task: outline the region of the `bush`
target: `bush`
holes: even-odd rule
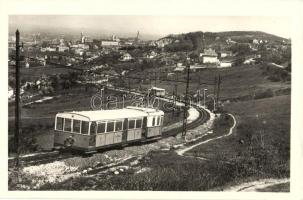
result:
[[[268,76],[268,79],[274,82],[283,81],[289,81],[291,80],[291,76],[289,75],[287,70],[278,68],[274,66],[268,65],[264,65],[266,66],[261,66],[262,72],[263,70],[262,74]]]
[[[268,89],[264,91],[257,91],[255,94],[254,99],[259,99],[273,97],[274,95],[273,91],[270,89]]]

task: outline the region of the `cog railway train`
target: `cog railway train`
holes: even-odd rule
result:
[[[99,149],[109,148],[115,146],[121,146],[140,141],[145,141],[160,138],[162,134],[162,129],[164,117],[164,112],[153,108],[146,108],[129,106],[122,109],[108,110],[68,112],[58,113],[55,119],[55,132],[54,137],[55,145],[63,146],[87,152],[94,152]]]

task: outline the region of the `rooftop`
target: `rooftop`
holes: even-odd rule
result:
[[[59,113],[58,112],[57,117],[70,118],[86,121],[95,121],[108,120],[112,120],[128,118],[135,118],[144,117],[149,115],[149,113],[158,114],[164,114],[163,111],[156,111],[156,110],[152,108],[148,108],[134,107],[130,106],[122,109],[108,110],[83,111],[78,111]]]

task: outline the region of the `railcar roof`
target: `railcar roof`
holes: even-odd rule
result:
[[[150,88],[153,90],[164,91],[166,89],[155,87]]]
[[[152,110],[160,115],[164,112],[163,111],[159,112],[154,109],[147,108],[145,109],[149,109],[147,111],[142,108],[132,107],[128,107],[123,109],[107,110],[87,111],[78,111],[59,113],[58,112],[57,117],[69,118],[73,118],[77,119],[79,117],[84,118],[88,121],[112,120],[118,119],[129,118],[133,118],[144,117],[149,115],[149,112],[152,112]]]

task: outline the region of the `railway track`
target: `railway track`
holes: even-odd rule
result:
[[[81,155],[81,154],[77,153],[78,152],[62,151],[51,151],[53,152],[46,153],[36,154],[32,156],[20,157],[20,162],[22,166],[30,166],[48,163],[65,159],[70,158]],[[208,112],[200,107],[195,105],[192,106],[199,112],[199,117],[194,121],[188,124],[187,125],[187,130],[190,130],[195,128],[204,123],[208,120],[210,116]],[[159,140],[173,136],[175,136],[182,132],[183,128],[184,127],[180,126],[175,128],[165,131],[162,132],[162,136],[161,137],[149,140],[137,142],[132,145],[141,145],[152,141]],[[9,159],[8,161],[8,165],[9,167],[13,167],[15,163],[15,159]],[[83,155],[83,152],[81,156],[86,156],[88,155]],[[111,149],[107,149],[109,150],[113,150]],[[108,151],[104,150],[102,151]],[[118,148],[120,147],[115,147]]]

